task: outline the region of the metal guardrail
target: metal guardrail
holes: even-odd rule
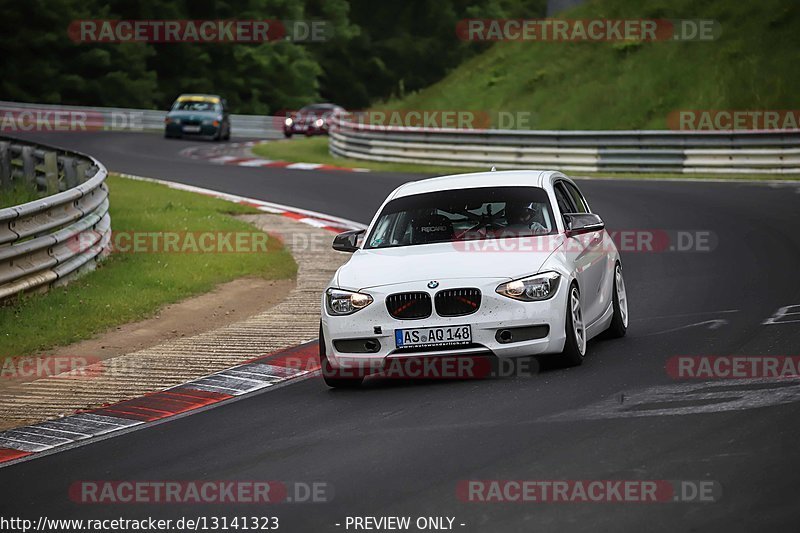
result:
[[[659,172],[668,173],[771,174],[800,173],[800,130],[760,131],[548,131],[389,128],[340,120],[331,128],[329,150],[335,156],[377,161],[431,164],[446,166],[494,166],[507,169],[539,167],[575,172]]]
[[[144,110],[140,109],[34,104],[0,101],[0,111],[18,112],[27,111],[86,113],[86,125],[91,129],[125,131],[164,131],[164,122],[167,112],[158,110]],[[239,136],[269,139],[283,137],[282,118],[265,115],[247,115],[231,114],[231,130],[234,135]],[[8,130],[4,133],[13,133]]]
[[[20,180],[36,184],[38,189],[46,191],[51,195],[21,205],[0,209],[0,301],[25,291],[63,285],[75,276],[94,268],[96,261],[105,256],[111,235],[108,192],[105,182],[107,171],[100,162],[89,156],[0,136],[0,185],[8,189]]]

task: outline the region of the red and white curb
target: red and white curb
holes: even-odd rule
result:
[[[281,215],[295,220],[299,222],[336,233],[344,231],[359,229],[365,229],[366,225],[350,220],[317,212],[240,196],[184,184],[127,174],[118,174],[125,178],[161,184],[173,189],[186,191],[200,194],[255,208],[261,211]]]
[[[309,375],[319,370],[318,345],[316,340],[304,344],[259,357],[241,365],[164,390],[129,400],[78,413],[53,420],[0,432],[0,468],[42,452],[72,445],[94,438],[176,416]]]
[[[222,150],[226,151],[249,148],[259,143],[257,140],[241,143],[231,143],[222,148],[192,147],[182,150],[181,155],[194,159],[201,159],[211,163],[249,167],[283,168],[293,170],[313,170],[359,172],[369,172],[370,169],[342,167],[331,165],[315,163],[291,162],[276,160],[272,160],[256,157],[226,154]]]

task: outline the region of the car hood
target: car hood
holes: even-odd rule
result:
[[[512,279],[536,273],[546,260],[563,242],[563,235],[543,236],[450,243],[442,243],[379,249],[360,250],[354,253],[351,259],[338,270],[335,282],[339,288],[362,289],[409,282],[465,278],[505,278]]]

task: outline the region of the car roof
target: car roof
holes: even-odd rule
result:
[[[395,198],[436,191],[493,186],[525,186],[542,187],[545,178],[556,172],[545,170],[511,170],[509,171],[496,171],[451,175],[421,180],[408,183],[398,188],[393,196]]]
[[[221,98],[219,95],[213,94],[188,93],[183,93],[178,96],[178,98]]]
[[[341,107],[336,104],[328,103],[317,103],[315,104],[311,104],[307,105],[300,109],[324,109]]]

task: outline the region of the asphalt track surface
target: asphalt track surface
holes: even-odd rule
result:
[[[774,392],[787,383],[725,389],[667,405],[654,391],[675,392],[678,383],[664,370],[668,358],[678,355],[800,355],[800,323],[762,324],[781,307],[800,303],[800,185],[597,180],[579,182],[595,210],[605,219],[608,229],[711,231],[712,251],[622,252],[632,320],[626,339],[591,341],[585,364],[573,369],[546,368],[534,376],[486,380],[406,382],[370,379],[360,391],[329,390],[317,377],[133,432],[0,469],[0,515],[30,518],[113,518],[260,515],[279,516],[282,531],[345,531],[346,516],[452,516],[457,531],[797,531],[799,483],[800,398]],[[177,152],[198,141],[166,141],[154,134],[39,134],[35,139],[93,154],[111,170],[165,179],[324,212],[366,223],[387,193],[399,184],[422,176],[379,173],[324,172],[226,166],[182,158]],[[233,505],[80,505],[68,500],[68,486],[79,480],[245,480],[322,481],[334,488],[332,502],[263,506]],[[500,480],[593,480],[597,479],[714,480],[723,490],[715,503],[466,503],[456,497],[457,482],[469,479]],[[759,398],[761,408],[725,408],[742,395]],[[634,415],[624,409],[625,398],[645,394]]]

